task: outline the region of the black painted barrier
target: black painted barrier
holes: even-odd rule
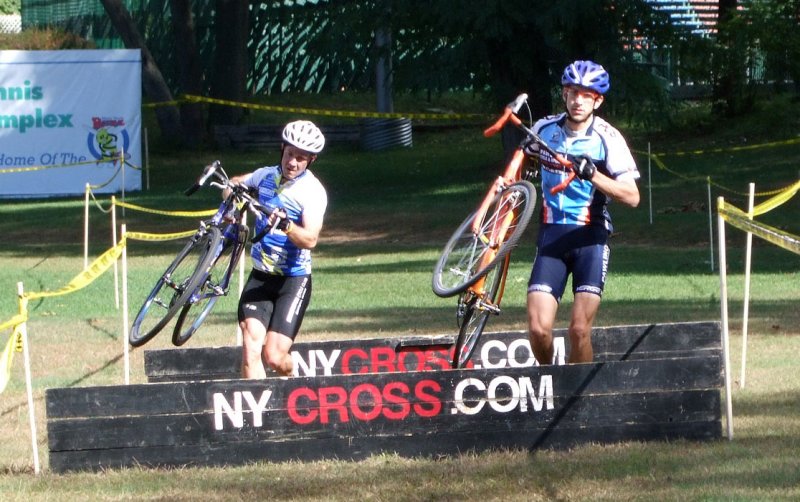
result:
[[[309,376],[375,372],[425,371],[449,369],[454,336],[411,336],[407,337],[357,339],[317,342],[297,342],[292,349],[296,375]],[[596,361],[677,357],[709,352],[719,353],[721,349],[720,327],[718,322],[694,322],[594,328],[592,335]],[[215,347],[146,350],[144,356],[146,376],[149,382],[180,381],[239,378],[241,362],[241,348],[233,346]],[[471,368],[529,367],[535,364],[526,333],[521,331],[483,333],[471,361]],[[569,344],[564,330],[554,330],[556,363],[563,364]]]
[[[562,448],[589,442],[605,443],[629,440],[708,440],[721,438],[721,395],[722,381],[721,335],[719,323],[680,323],[667,325],[605,328],[595,341],[605,359],[594,363],[544,366],[519,365],[515,357],[509,358],[509,345],[522,345],[517,334],[493,334],[484,339],[486,359],[474,360],[480,368],[440,371],[398,371],[397,366],[386,363],[389,351],[377,350],[386,372],[362,373],[338,364],[322,365],[331,373],[255,381],[236,379],[181,380],[137,385],[52,389],[46,391],[47,420],[50,468],[57,472],[133,466],[228,465],[264,460],[358,459],[385,451],[407,456],[436,455],[501,448],[527,449]],[[361,340],[358,347],[369,355],[372,347],[391,347],[397,352],[411,345],[422,355],[438,345],[402,344],[408,339],[375,339],[371,345]],[[296,348],[330,355],[331,344],[324,342]],[[365,356],[363,369],[376,364]],[[333,342],[341,349],[344,342]]]

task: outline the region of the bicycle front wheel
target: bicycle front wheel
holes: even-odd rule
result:
[[[507,273],[510,256],[507,255],[505,261],[492,268],[485,276],[483,291],[465,293],[459,300],[459,311],[464,313],[460,321],[460,329],[455,345],[451,367],[455,369],[464,368],[472,356],[488,320],[489,315],[496,315],[500,313],[498,293]]]
[[[215,305],[219,297],[227,294],[230,278],[241,256],[248,231],[246,226],[239,224],[237,232],[238,243],[226,237],[222,239],[217,247],[213,248],[207,259],[203,260],[202,279],[184,303],[177,318],[173,333],[172,341],[175,346],[182,346],[197,331]]]
[[[210,250],[216,246],[221,238],[219,230],[213,227],[194,236],[179,253],[159,279],[143,304],[133,322],[129,335],[129,343],[136,348],[149,341],[165,327],[179,310],[186,298],[185,292],[191,286],[190,282]]]
[[[485,214],[474,213],[465,219],[447,243],[437,263],[433,274],[432,289],[437,296],[448,297],[463,292],[502,260],[515,247],[532,217],[536,200],[535,189],[529,181],[520,181],[509,186],[495,197]],[[472,230],[477,227],[477,232]]]

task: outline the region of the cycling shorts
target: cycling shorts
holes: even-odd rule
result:
[[[243,289],[238,308],[238,319],[240,323],[248,318],[254,318],[260,320],[270,331],[274,331],[295,339],[310,301],[312,286],[311,275],[295,276],[286,276],[270,274],[253,269]]]
[[[608,245],[608,232],[604,227],[595,225],[578,225],[544,224],[540,228],[537,244],[537,254],[534,261],[528,285],[528,293],[537,291],[551,293],[559,302],[564,293],[568,275],[572,275],[572,293],[585,292],[602,296],[608,268],[610,253]]]

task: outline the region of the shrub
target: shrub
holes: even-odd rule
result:
[[[77,35],[60,30],[54,29],[27,29],[18,34],[0,34],[0,50],[52,50],[75,49],[91,49],[96,47],[93,41],[84,39]]]

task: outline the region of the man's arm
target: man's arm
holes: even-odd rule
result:
[[[640,194],[635,180],[631,177],[623,177],[615,180],[596,170],[591,180],[595,187],[612,199],[632,207],[637,207],[640,201]]]
[[[323,218],[320,216],[315,216],[304,214],[302,218],[302,224],[291,223],[287,229],[287,236],[297,247],[304,249],[313,249],[317,244],[323,224]]]

